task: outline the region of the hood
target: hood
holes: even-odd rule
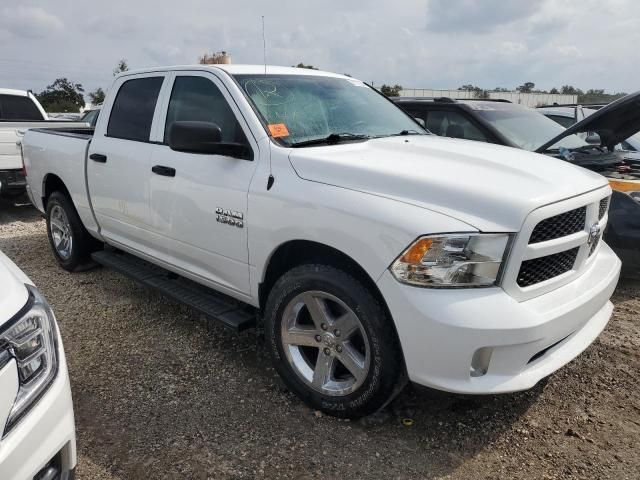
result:
[[[536,208],[608,185],[604,177],[557,159],[516,149],[478,142],[441,138],[434,135],[393,137],[339,145],[293,149],[289,155],[292,166],[301,178],[359,191],[412,204],[448,215],[486,232],[518,231],[527,215]]]
[[[0,251],[0,327],[9,320],[27,303],[28,297],[28,292],[24,283],[33,284],[28,278],[10,259]]]
[[[536,151],[542,153],[563,138],[573,134],[579,133],[596,132],[600,137],[602,145],[612,151],[615,146],[640,131],[640,91],[621,98],[600,109],[568,128],[562,133],[540,147]]]

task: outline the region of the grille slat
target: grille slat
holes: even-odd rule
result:
[[[567,272],[573,268],[580,247],[576,247],[572,249],[547,256],[529,260],[523,261],[517,278],[517,284],[521,287],[525,287],[533,285],[555,277]]]
[[[584,229],[586,218],[586,207],[582,207],[545,219],[539,222],[534,229],[529,240],[529,244],[538,243],[559,238],[576,233]]]
[[[599,214],[598,219],[601,220],[604,216],[606,214],[609,204],[609,200],[610,196],[605,198],[601,199],[599,203]]]

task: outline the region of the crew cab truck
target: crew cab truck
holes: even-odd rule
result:
[[[27,276],[7,257],[0,250],[0,480],[39,480],[48,479],[71,480],[74,476],[77,458],[74,416],[69,377],[62,343],[54,314],[42,295]]]
[[[498,146],[441,138],[427,133],[413,119],[379,93],[354,78],[324,72],[280,67],[222,65],[171,67],[127,72],[116,77],[94,129],[31,130],[24,136],[23,151],[31,200],[46,216],[49,239],[57,262],[68,271],[84,267],[92,258],[184,302],[238,330],[261,321],[275,367],[289,388],[312,407],[341,417],[358,417],[381,409],[408,380],[450,392],[489,394],[527,389],[578,355],[601,333],[613,310],[609,299],[618,280],[620,261],[599,236],[606,224],[610,187],[602,176],[553,158]]]
[[[35,96],[29,91],[0,88],[0,195],[4,197],[14,197],[24,194],[26,182],[22,168],[20,148],[20,140],[28,128],[43,128],[60,126],[62,121],[50,120]],[[65,127],[81,127],[87,124],[80,122],[64,122]]]

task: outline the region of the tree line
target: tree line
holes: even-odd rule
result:
[[[84,95],[85,90],[81,83],[74,82],[65,77],[62,77],[57,79],[40,92],[34,94],[46,112],[69,113],[76,113],[86,106]],[[90,100],[93,105],[99,104],[103,102],[105,97],[105,92],[100,86],[93,91],[87,94]],[[114,76],[129,69],[126,59],[121,59],[116,66],[113,71]]]
[[[558,94],[573,95],[577,96],[577,102],[582,104],[597,103],[608,103],[627,94],[623,92],[609,93],[605,93],[604,89],[589,89],[584,91],[571,85],[565,85],[558,88],[552,88],[548,90],[535,89],[535,82],[525,82],[514,90],[522,93]],[[466,91],[473,92],[475,98],[489,98],[491,92],[507,92],[512,91],[506,88],[500,87],[487,90],[468,83],[458,88],[459,91]]]

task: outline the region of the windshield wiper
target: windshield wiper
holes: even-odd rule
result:
[[[362,140],[373,138],[371,136],[362,134],[357,134],[346,132],[341,133],[332,133],[325,137],[297,142],[290,144],[289,146],[294,148],[307,146],[327,144],[336,144],[343,141]]]
[[[427,133],[425,132],[420,132],[416,130],[403,130],[397,133],[384,135],[377,136],[376,138],[391,137],[399,136],[416,135],[424,135]]]

